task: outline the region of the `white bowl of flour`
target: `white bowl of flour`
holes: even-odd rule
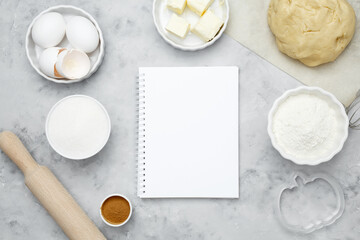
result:
[[[47,138],[52,148],[59,154],[69,159],[78,160],[85,159],[93,156],[99,152],[105,145],[109,138],[111,130],[111,124],[109,116],[106,110],[100,102],[93,98],[85,95],[72,95],[62,99],[53,106],[47,117],[45,129]]]
[[[317,87],[299,87],[288,91],[275,101],[268,117],[268,132],[273,146],[285,158],[301,165],[316,165],[331,160],[336,153],[340,152],[348,136],[348,131],[349,121],[343,105],[331,94]]]

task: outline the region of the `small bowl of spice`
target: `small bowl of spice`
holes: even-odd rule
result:
[[[132,213],[132,206],[130,201],[124,195],[118,194],[113,194],[105,198],[101,205],[100,210],[100,215],[103,221],[108,225],[112,227],[118,227],[123,225],[128,222],[128,221],[131,217]]]

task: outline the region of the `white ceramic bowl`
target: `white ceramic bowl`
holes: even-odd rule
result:
[[[269,113],[268,118],[268,128],[267,128],[273,147],[286,159],[290,160],[295,163],[301,165],[317,165],[321,163],[326,162],[330,160],[339,152],[340,152],[348,136],[349,121],[347,116],[345,110],[344,106],[336,99],[334,95],[320,88],[316,87],[307,87],[303,86],[298,88],[287,91],[275,101]],[[295,156],[289,154],[285,152],[285,150],[280,147],[276,139],[272,129],[273,121],[273,117],[277,110],[280,105],[290,96],[301,94],[302,93],[310,93],[315,94],[321,96],[327,100],[333,107],[338,109],[339,115],[343,121],[341,129],[342,129],[341,135],[343,136],[339,140],[339,145],[330,152],[327,156],[313,160],[300,159]]]
[[[26,44],[25,42],[26,49],[26,53],[32,67],[43,77],[50,81],[58,83],[64,83],[66,84],[78,82],[90,77],[93,73],[97,71],[103,59],[105,51],[104,52],[105,45],[102,32],[98,24],[94,18],[90,14],[83,10],[77,7],[69,5],[60,5],[58,6],[51,7],[42,12],[34,18],[28,29],[26,36]],[[53,78],[46,75],[40,70],[39,64],[38,60],[40,55],[44,49],[36,45],[33,40],[31,34],[32,28],[35,22],[39,17],[48,12],[57,12],[63,15],[66,21],[73,16],[80,16],[84,17],[88,19],[93,23],[97,30],[99,34],[100,40],[98,47],[92,53],[88,54],[91,64],[91,69],[87,75],[79,79],[68,80],[62,79]],[[72,48],[69,42],[65,36],[61,43],[57,46],[68,48]]]
[[[119,227],[127,223],[131,217],[132,215],[132,205],[129,199],[123,195],[121,194],[113,194],[108,196],[102,201],[102,202],[100,206],[100,216],[104,223],[112,227]],[[129,204],[130,208],[130,212],[128,217],[125,221],[120,224],[114,225],[116,224],[112,224],[106,221],[102,215],[101,208],[104,203],[108,198],[112,197],[114,196],[118,196],[124,198]]]
[[[228,0],[215,0],[209,9],[213,11],[216,15],[224,20],[224,25],[214,39],[206,43],[190,31],[186,37],[182,39],[168,32],[165,28],[173,12],[166,7],[167,0],[154,0],[153,5],[153,17],[156,28],[159,33],[166,42],[175,48],[180,49],[186,51],[194,51],[203,49],[213,44],[221,37],[225,30],[227,26],[229,18],[229,5]],[[188,20],[193,27],[200,17],[194,13],[193,13],[187,6],[181,16]]]
[[[106,144],[110,136],[111,130],[111,121],[109,116],[104,106],[98,101],[96,99],[89,96],[83,95],[70,95],[60,100],[52,107],[47,116],[45,127],[45,131],[47,139],[51,147],[60,155],[66,158],[74,160],[81,160],[89,158],[95,155],[102,150],[102,149]],[[106,137],[101,145],[98,146],[98,148],[94,149],[89,153],[78,156],[70,155],[64,152],[65,151],[58,148],[57,148],[50,136],[48,128],[49,128],[49,123],[51,116],[54,111],[62,102],[75,97],[79,97],[88,99],[96,103],[103,111],[105,117],[107,118],[108,130],[106,133]]]

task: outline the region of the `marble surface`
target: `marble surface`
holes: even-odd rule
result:
[[[301,167],[283,159],[272,147],[266,131],[267,114],[274,100],[286,90],[301,85],[296,80],[276,68],[225,35],[210,48],[197,52],[182,52],[167,45],[156,32],[151,15],[152,1],[96,1],[34,1],[5,0],[0,2],[0,84],[0,130],[11,130],[18,134],[38,162],[49,167],[75,198],[108,239],[270,239],[328,240],[332,239],[351,240],[360,239],[360,132],[351,130],[343,151],[330,162],[314,167]],[[135,123],[135,91],[138,66],[198,66],[237,65],[240,69],[240,199],[139,199],[136,195]],[[31,21],[40,11],[57,4],[71,4],[82,7],[95,17],[102,28],[106,44],[106,53],[103,64],[91,78],[83,82],[70,85],[55,84],[40,77],[31,67],[25,55],[24,42],[26,30]],[[87,160],[75,161],[65,159],[54,152],[46,140],[44,129],[46,116],[52,105],[62,98],[72,94],[86,94],[96,98],[107,108],[112,121],[112,134],[106,147],[97,155]],[[324,171],[337,178],[344,191],[346,205],[344,215],[331,226],[306,235],[292,233],[283,228],[275,215],[274,206],[282,184],[291,181],[293,172],[299,170],[310,172]],[[66,239],[65,235],[24,185],[22,172],[1,152],[0,157],[0,239]],[[127,195],[133,203],[134,211],[131,220],[121,228],[109,228],[100,219],[99,206],[104,197],[115,192]]]

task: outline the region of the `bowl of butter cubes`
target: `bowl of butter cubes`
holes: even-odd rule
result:
[[[154,0],[153,7],[153,16],[155,25],[159,33],[167,43],[176,48],[187,51],[194,51],[206,48],[214,43],[218,39],[219,39],[225,30],[229,19],[229,5],[228,0]]]

